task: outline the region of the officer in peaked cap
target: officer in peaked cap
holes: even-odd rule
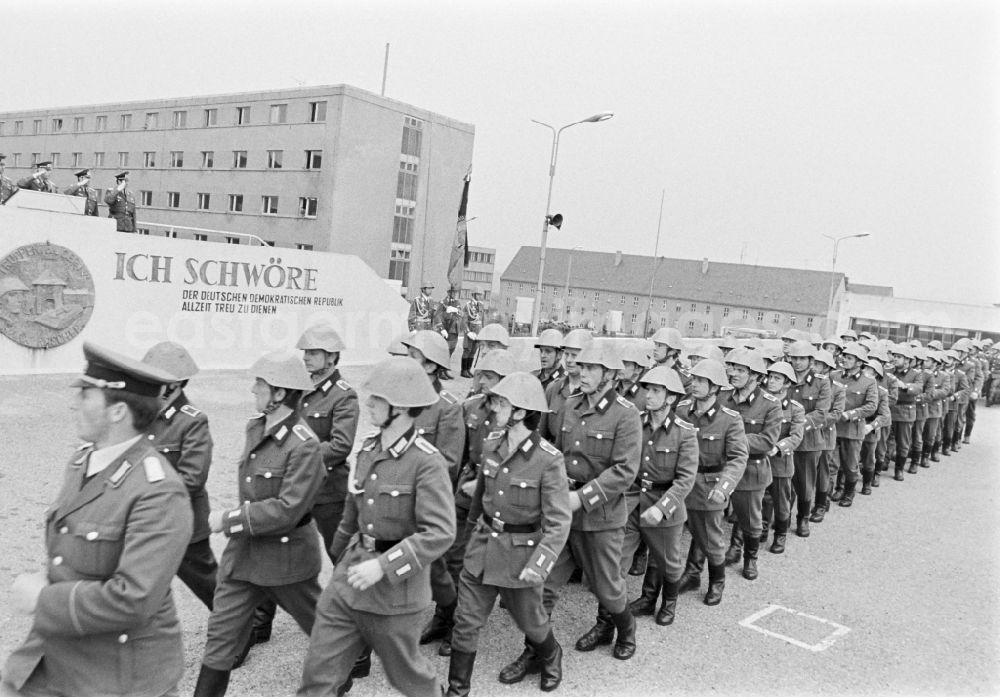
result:
[[[428,281],[422,280],[420,288],[420,294],[411,301],[410,308],[408,315],[408,329],[412,331],[415,330],[430,330],[432,325],[436,311],[437,304],[430,295],[435,286]]]
[[[472,298],[466,302],[462,309],[462,316],[461,325],[464,333],[461,369],[461,377],[472,378],[471,368],[476,354],[478,333],[482,330],[486,308],[482,300],[483,291],[479,289],[473,289],[471,293]]]
[[[19,188],[51,193],[57,193],[58,189],[50,179],[52,165],[52,161],[42,161],[35,164],[35,172],[27,177],[20,179],[17,183]]]
[[[173,696],[184,669],[182,636],[170,586],[192,534],[192,515],[187,491],[180,477],[142,435],[157,415],[159,390],[175,379],[161,370],[85,341],[86,370],[72,385],[79,388],[72,399],[77,433],[84,443],[70,458],[60,493],[46,515],[46,570],[18,576],[11,591],[13,610],[32,616],[32,628],[26,641],[10,655],[3,670],[4,688],[25,695],[94,697],[113,694]]]
[[[98,216],[98,195],[97,191],[89,186],[91,177],[89,168],[75,172],[77,183],[70,186],[64,190],[64,194],[72,196],[78,196],[86,199],[84,211],[84,215],[93,216]]]
[[[106,188],[104,200],[109,209],[108,217],[116,219],[117,230],[124,232],[135,232],[136,210],[135,198],[131,190],[127,186],[129,171],[121,171],[115,177],[115,186]]]
[[[4,204],[14,193],[18,188],[16,184],[4,174],[6,154],[0,153],[0,205]]]

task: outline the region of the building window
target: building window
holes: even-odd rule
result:
[[[145,116],[144,128],[148,130],[151,129],[158,129],[158,120],[159,112],[148,112]]]
[[[74,168],[83,167],[83,154],[80,152],[74,152],[73,157],[72,165]]]
[[[243,195],[239,194],[230,194],[228,198],[229,202],[228,207],[229,212],[243,212]]]
[[[272,169],[278,169],[282,168],[283,152],[282,150],[267,150],[267,168]]]
[[[306,158],[305,170],[317,170],[321,168],[322,162],[322,150],[305,150]]]
[[[144,167],[149,168],[154,168],[156,165],[156,153],[154,152],[148,151],[144,153]]]
[[[274,124],[281,123],[286,123],[287,119],[287,104],[272,104],[270,107],[270,123]]]
[[[33,134],[38,135],[42,133],[42,119],[34,119],[33,122]]]
[[[34,168],[38,165],[37,164],[41,159],[41,153],[33,152],[31,159],[31,167]]]
[[[240,239],[239,237],[231,236],[226,236],[226,242],[229,244],[240,244]]]
[[[56,152],[52,152],[49,159],[53,168],[59,167],[60,161],[60,153]]]
[[[168,207],[173,208],[180,208],[180,192],[167,192],[167,199]]]
[[[711,313],[711,306],[709,305],[705,305],[704,312],[706,315]]]
[[[764,320],[764,311],[758,311],[757,316],[757,321],[759,322],[763,322]]]
[[[152,206],[152,191],[146,190],[140,190],[140,205],[145,206]]]
[[[696,303],[691,303],[690,308],[690,312],[695,312],[697,311],[697,307]]]
[[[634,306],[638,306],[639,304],[639,296],[634,296],[633,299],[633,304]]]
[[[98,115],[95,120],[95,131],[107,131],[107,115]]]
[[[187,111],[173,111],[173,119],[172,123],[174,128],[182,128],[186,127],[187,117]]]
[[[675,314],[679,314],[678,315],[682,312],[682,308],[681,305],[677,304],[676,306],[675,304]]]
[[[130,130],[132,125],[132,114],[122,114],[120,117],[120,130]]]
[[[208,236],[207,234],[199,233],[195,233],[193,239],[196,241],[206,241],[208,240]]]
[[[85,127],[85,121],[84,117],[74,117],[74,131],[79,132],[83,131]]]
[[[182,168],[184,161],[184,151],[171,151],[170,154],[169,166],[172,168]]]
[[[164,237],[171,238],[177,238],[177,231],[172,229],[171,229],[164,231]]]
[[[63,128],[63,123],[64,123],[62,118],[53,118],[52,121],[52,132],[57,133],[61,132]]]
[[[741,318],[744,320],[748,319],[749,315],[749,310],[744,308],[741,312]]]
[[[310,102],[310,122],[314,123],[321,122],[325,122],[326,118],[327,104],[326,100],[321,102]]]
[[[202,159],[202,168],[214,168],[214,151],[201,151]]]
[[[94,152],[94,167],[104,167],[104,158],[105,152]]]
[[[22,134],[23,130],[23,121],[18,120],[14,122],[14,135],[18,135]]]
[[[141,227],[136,229],[136,233],[138,234],[145,235],[149,235],[150,233],[149,229],[147,228],[141,228]]]
[[[129,152],[118,152],[118,165],[120,168],[124,168],[128,167],[129,163]]]
[[[204,126],[208,127],[217,125],[217,108],[209,108],[204,110]]]
[[[278,213],[278,196],[262,196],[262,214],[275,215]]]
[[[806,319],[806,327],[808,328],[812,328],[813,326],[813,319],[814,318],[810,317]]]
[[[688,322],[687,327],[687,328],[689,332],[693,332],[695,328],[695,323],[693,320]]]
[[[410,263],[410,252],[405,250],[393,249],[390,252],[389,278],[393,280],[399,280],[405,288],[409,286],[408,279]]]
[[[313,251],[313,245],[304,243],[296,243],[296,249],[300,250]]]
[[[210,209],[210,193],[197,193],[198,201],[197,205],[198,210],[206,210],[206,211]]]
[[[709,333],[710,329],[710,324],[708,323],[704,323],[703,326],[703,334],[705,334]]]
[[[233,168],[247,168],[247,151],[233,151]]]
[[[790,317],[790,325],[791,327],[795,327],[797,318],[794,315]]]
[[[632,313],[631,316],[631,322],[633,325],[637,322],[638,318],[638,317],[637,313]]]
[[[659,322],[661,328],[665,327],[666,325],[666,319],[668,319],[664,316],[661,316]]]
[[[21,163],[21,153],[17,152],[19,153],[14,153],[13,160],[13,166],[16,167],[20,167]]]
[[[411,244],[415,213],[415,206],[397,205],[395,213],[393,228],[392,242],[403,244]]]
[[[417,174],[413,171],[409,171],[411,167],[416,167],[406,163],[401,162],[397,180],[397,189],[396,198],[411,201],[416,201],[418,181]]]
[[[300,217],[313,218],[317,217],[317,198],[313,197],[299,197],[299,213]]]
[[[409,155],[419,157],[421,152],[422,134],[422,122],[412,117],[405,117],[402,136],[401,153],[405,155]]]
[[[240,106],[236,108],[235,121],[236,125],[246,125],[249,123],[250,113],[250,106]]]
[[[723,318],[727,318],[729,316],[730,312],[730,308],[728,307],[724,307],[723,310],[722,316]]]
[[[781,319],[781,317],[780,313],[775,313],[773,314],[772,323],[775,324],[779,324]]]

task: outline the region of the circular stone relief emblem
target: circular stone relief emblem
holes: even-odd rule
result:
[[[71,249],[48,243],[38,243],[18,247],[0,260],[0,333],[16,343],[29,348],[53,348],[69,342],[85,327],[93,312],[95,292],[92,276],[82,260]]]

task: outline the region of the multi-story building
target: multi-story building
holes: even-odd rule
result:
[[[129,169],[142,233],[205,239],[223,230],[241,234],[228,237],[231,243],[246,243],[249,234],[275,246],[356,254],[382,276],[400,281],[406,293],[423,277],[443,287],[465,174],[472,161],[474,126],[343,84],[248,93],[42,109],[0,113],[0,152],[7,153],[7,174],[15,179],[32,173],[34,163],[50,159],[54,165],[53,181],[62,189],[75,182],[74,171],[91,168],[95,186],[114,186],[114,173]]]
[[[460,297],[464,299],[470,298],[473,291],[481,291],[483,295],[483,301],[489,303],[492,297],[496,250],[492,248],[469,246],[469,263],[464,272],[463,285]]]

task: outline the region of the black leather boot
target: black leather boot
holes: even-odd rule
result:
[[[815,503],[811,514],[808,520],[815,523],[819,523],[823,522],[827,509],[827,494],[824,492],[817,491],[815,495]],[[802,535],[798,528],[795,533],[802,538],[808,535]],[[805,528],[808,530],[808,526]]]
[[[803,538],[806,538],[810,536],[809,521],[822,522],[826,512],[826,507],[824,506],[814,510],[813,515],[809,517],[803,516],[797,519],[796,535]]]
[[[877,465],[876,468],[872,474],[871,487],[876,488],[880,487],[880,475],[881,469]]]
[[[471,677],[477,652],[466,652],[453,650],[451,654],[448,673],[448,685],[446,697],[466,697],[470,694],[471,686]]]
[[[594,626],[586,633],[578,639],[575,645],[576,650],[586,652],[594,650],[597,646],[611,644],[614,638],[615,626],[612,616],[603,606],[599,606],[598,611],[597,620]],[[630,617],[632,613],[628,613]]]
[[[921,455],[919,454],[914,454],[911,458],[910,465],[906,472],[913,474],[917,473],[919,463]]]
[[[634,616],[648,616],[654,613],[657,601],[663,581],[662,574],[656,567],[649,566],[646,571],[643,581],[641,595],[629,605],[631,611]]]
[[[830,500],[836,502],[841,500],[844,494],[844,476],[843,472],[838,472],[834,491],[829,497]]]
[[[437,605],[433,616],[430,621],[421,634],[419,641],[421,645],[444,639],[449,633],[452,624],[455,602],[448,606]]]
[[[554,634],[550,631],[546,639],[537,645],[536,650],[541,662],[541,669],[540,689],[545,692],[553,691],[560,685],[562,678],[562,662],[563,652],[561,646],[555,639]]]
[[[705,559],[705,555],[702,551],[692,539],[690,546],[684,573],[679,583],[679,592],[694,590],[700,589],[700,578]]]
[[[709,589],[704,598],[704,604],[711,606],[718,605],[721,601],[725,585],[725,564],[716,565],[708,564],[709,582]]]
[[[906,458],[904,457],[902,458],[898,458],[895,460],[894,477],[893,477],[895,481],[904,481],[903,473],[905,468]]]
[[[461,371],[460,375],[464,378],[472,378],[473,376],[470,371],[472,361],[472,357],[463,357],[461,360]]]
[[[202,664],[198,677],[193,697],[221,697],[226,694],[230,676],[230,671],[223,671],[210,668]]]
[[[670,625],[674,622],[676,609],[679,585],[679,581],[670,581],[664,580],[662,591],[662,604],[656,615],[655,620],[656,624],[662,626],[666,626]]]
[[[748,580],[754,580],[758,579],[757,560],[759,545],[759,541],[756,537],[749,535],[745,535],[744,551],[743,552],[744,566],[742,576]]]
[[[930,468],[929,459],[931,450],[925,450],[922,454],[919,462],[919,466],[923,468]]]
[[[941,455],[950,457],[952,449],[952,445],[950,440],[943,440],[941,447]]]
[[[871,485],[873,476],[873,472],[866,470],[862,470],[862,482],[861,495],[871,495],[872,491],[872,487]]]
[[[534,646],[526,637],[524,641],[525,648],[519,657],[502,669],[498,677],[499,682],[506,684],[513,684],[522,681],[526,675],[539,672],[541,669],[541,660],[537,654]]]
[[[765,495],[762,501],[762,532],[759,538],[759,543],[765,543],[768,538],[770,524],[773,514],[773,501],[768,491]]]
[[[641,539],[639,546],[634,554],[630,567],[628,571],[628,575],[635,576],[642,576],[646,571],[648,563],[648,548]]]
[[[636,649],[636,622],[634,617],[626,605],[625,610],[612,616],[614,626],[617,630],[617,636],[612,654],[615,659],[622,660],[628,660],[634,656]]]
[[[938,455],[939,451],[941,448],[941,443],[935,443],[932,447],[929,458],[931,462],[940,462],[940,458]]]
[[[780,554],[785,551],[786,535],[790,524],[790,520],[776,520],[774,526],[774,539],[769,549],[770,553]],[[803,519],[799,518],[800,524]]]
[[[839,506],[844,507],[849,507],[853,504],[856,482],[853,481],[845,483],[844,497],[839,501]]]
[[[371,657],[372,651],[371,647],[366,645],[356,659],[349,677],[353,679],[361,679],[369,676],[371,669]]]
[[[734,564],[738,562],[742,555],[744,541],[742,531],[738,528],[738,524],[734,523],[732,529],[730,546],[726,552],[725,559],[725,564]]]

